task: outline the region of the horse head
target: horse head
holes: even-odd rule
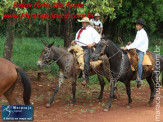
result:
[[[92,56],[91,56],[93,61],[97,61],[100,57],[101,56],[104,54],[104,49],[105,51],[106,46],[108,46],[108,41],[106,41],[103,39],[101,39],[99,43],[97,45],[95,50],[92,54]]]
[[[98,25],[93,24],[95,25],[93,26],[95,30],[99,33],[100,33],[100,24]]]
[[[54,42],[50,44],[45,43],[47,42],[42,41],[42,42],[45,46],[45,48],[43,49],[39,59],[37,62],[37,66],[42,67],[49,63],[52,59],[53,61],[53,54],[51,50],[52,45],[53,47]]]

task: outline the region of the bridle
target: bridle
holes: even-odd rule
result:
[[[45,51],[48,53],[44,54],[44,56],[43,61],[46,66],[51,60],[50,58],[51,48],[45,47]],[[48,64],[51,65],[54,63],[57,63],[66,53],[67,52],[64,53],[56,60],[52,63]]]
[[[116,83],[122,74],[123,73],[122,70],[123,72],[124,62],[124,55],[122,51],[122,57],[121,62],[120,69],[119,73],[114,73],[116,72],[111,71],[111,69],[109,69],[109,75],[111,84],[112,83],[114,83],[115,87],[116,85]],[[106,42],[103,38],[100,43],[104,43],[105,44],[101,50],[102,51],[98,54],[94,54],[97,56],[102,56],[100,55],[104,54],[104,51],[107,46],[109,46],[109,42],[108,44],[107,41]],[[109,57],[108,56],[108,60],[109,60],[115,56],[121,51],[119,49],[116,53]],[[112,74],[113,73],[118,75],[114,78]],[[104,63],[103,61],[104,69],[107,68]],[[97,69],[95,69],[95,70],[97,74]]]
[[[44,54],[43,62],[46,64],[51,60],[50,58],[51,48],[45,47],[46,54]]]
[[[105,49],[108,45],[107,41],[104,40],[104,39],[100,39],[102,40],[98,43],[102,43],[103,42],[105,44],[101,50],[102,51],[98,54],[93,54],[98,57],[99,57],[104,54],[104,51]]]

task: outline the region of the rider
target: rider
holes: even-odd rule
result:
[[[103,29],[103,25],[101,21],[100,20],[100,14],[99,13],[95,13],[94,17],[96,17],[90,20],[94,23],[93,24],[101,26],[100,27],[100,35],[102,35]]]
[[[96,30],[91,26],[92,22],[90,21],[88,17],[84,17],[84,18],[81,19],[83,20],[78,20],[78,22],[82,22],[82,28],[78,30],[77,34],[76,32],[76,36],[75,40],[72,41],[71,44],[76,44],[82,47],[85,53],[84,56],[84,72],[82,85],[86,85],[89,81],[89,76],[88,76],[90,64],[90,58],[91,48],[95,46],[97,42],[98,43],[100,41],[100,37]]]
[[[141,81],[142,75],[142,70],[143,72],[142,63],[144,58],[144,54],[146,54],[146,50],[147,52],[149,42],[147,33],[146,32],[144,29],[145,23],[143,19],[138,19],[136,23],[136,29],[138,30],[134,41],[133,43],[129,42],[128,44],[129,45],[124,48],[123,46],[122,49],[127,50],[131,49],[136,48],[139,58],[138,69],[138,75],[136,80],[137,82],[137,87],[140,87],[142,83],[142,79]]]

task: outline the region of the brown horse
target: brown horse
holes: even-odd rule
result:
[[[19,67],[15,65],[9,61],[3,58],[0,58],[0,96],[4,95],[7,99],[9,103],[9,104],[14,105],[18,104],[14,95],[14,89],[16,82],[18,78],[18,72],[21,77],[21,80],[23,84],[24,90],[23,97],[25,105],[30,104],[31,88],[30,80],[29,79],[27,75],[24,70]]]

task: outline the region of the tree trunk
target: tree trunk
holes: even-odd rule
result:
[[[64,46],[67,47],[69,46],[72,40],[72,19],[68,18],[69,19],[65,19],[64,26]],[[65,13],[66,15],[69,11],[69,16],[71,13],[71,9],[69,8],[65,8]]]
[[[14,37],[15,22],[15,20],[11,18],[8,18],[7,21],[6,36],[6,41],[4,45],[4,52],[3,57],[11,61],[13,51]]]
[[[58,32],[58,36],[62,35],[61,34],[61,19],[59,19],[59,23]]]
[[[49,24],[47,20],[46,25],[46,37],[49,38]]]

